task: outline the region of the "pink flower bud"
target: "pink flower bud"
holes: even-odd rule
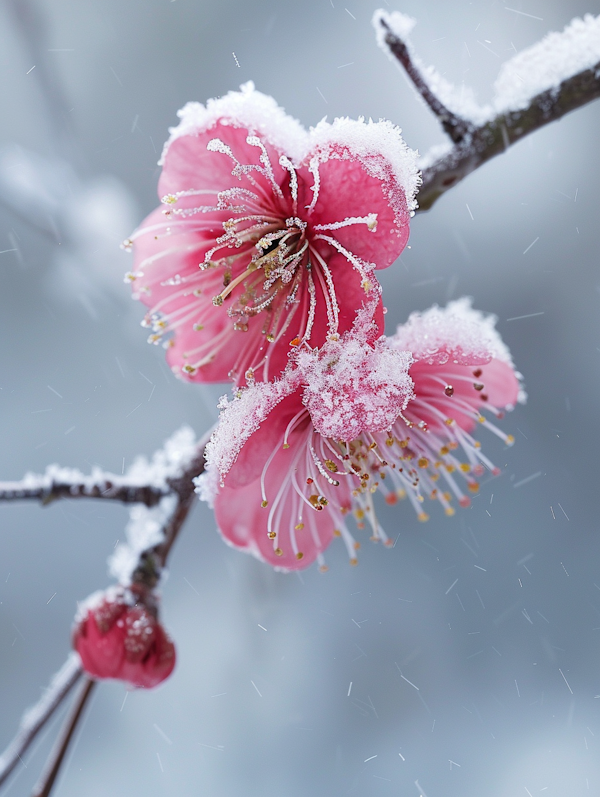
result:
[[[135,687],[150,688],[159,684],[170,675],[175,665],[175,647],[161,625],[146,606],[134,603],[136,597],[120,589],[100,594],[90,607],[89,601],[77,618],[73,633],[73,646],[79,654],[83,669],[92,677],[102,679],[110,678],[121,680]]]

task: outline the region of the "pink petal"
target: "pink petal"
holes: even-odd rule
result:
[[[357,160],[338,160],[332,158],[319,166],[321,181],[318,200],[310,220],[315,235],[327,235],[335,238],[351,253],[381,268],[390,266],[402,252],[408,240],[410,215],[403,190],[394,184],[389,171],[385,181],[374,178],[367,173],[363,164]],[[363,217],[372,213],[377,214],[377,227],[372,232],[366,223],[358,223],[337,229],[320,231],[315,225],[333,225],[351,217]],[[382,172],[386,170],[386,163],[381,163]],[[393,195],[393,204],[389,197]]]
[[[310,565],[329,544],[333,536],[334,524],[333,514],[327,509],[317,511],[303,501],[295,490],[292,476],[300,486],[306,485],[308,452],[307,439],[312,427],[307,427],[308,416],[288,437],[289,448],[283,448],[283,435],[288,424],[302,406],[297,393],[282,402],[268,417],[244,447],[215,500],[215,514],[218,527],[227,542],[250,553],[280,569],[290,570],[301,569]],[[264,486],[270,503],[264,507],[260,475],[264,473]],[[267,536],[270,516],[272,520],[271,529],[278,534],[273,541]],[[301,512],[304,528],[296,530]]]
[[[314,155],[319,162],[320,184],[316,203],[311,218],[311,225],[331,225],[349,218],[377,214],[377,228],[373,232],[366,223],[352,224],[327,233],[336,238],[345,248],[380,268],[389,266],[400,254],[408,240],[410,215],[415,206],[415,195],[419,182],[415,153],[407,148],[400,135],[400,130],[389,122],[368,122],[337,118],[332,125],[322,122],[311,132],[312,152],[304,161],[308,167]]]
[[[277,534],[276,545],[267,536],[267,522],[270,509],[262,507],[260,480],[258,479],[242,487],[233,488],[227,486],[221,490],[215,501],[215,516],[219,530],[228,543],[249,553],[279,569],[296,570],[308,567],[328,546],[333,538],[334,522],[330,513],[325,510],[318,513],[310,507],[305,508],[304,529],[296,531],[293,527],[298,524],[298,519],[293,510],[291,501],[284,503],[276,525]],[[291,448],[275,456],[267,476],[267,488],[271,494],[276,495],[285,480],[290,480],[289,464],[292,457]],[[277,546],[284,552],[280,557],[275,552]],[[296,551],[304,554],[300,560],[296,558]],[[295,547],[291,539],[292,531],[295,536]],[[293,489],[290,482],[287,492]]]
[[[158,187],[159,197],[184,191],[200,189],[206,193],[178,200],[177,207],[194,206],[212,206],[216,204],[219,192],[236,186],[255,191],[262,196],[266,207],[272,207],[280,212],[283,206],[276,202],[272,184],[262,175],[255,171],[249,173],[258,186],[255,186],[245,177],[238,178],[231,174],[236,162],[225,153],[208,151],[207,146],[214,139],[219,139],[225,146],[230,148],[233,156],[243,165],[260,165],[261,148],[247,144],[247,138],[253,132],[234,120],[223,119],[216,122],[208,129],[195,131],[177,138],[168,146]],[[279,165],[280,153],[263,140],[269,156],[276,183],[282,185],[289,173]]]
[[[448,362],[443,365],[435,364],[431,365],[423,361],[412,364],[409,372],[415,386],[415,393],[419,402],[419,409],[411,409],[410,403],[406,411],[412,420],[414,415],[426,422],[430,430],[445,434],[444,418],[452,418],[464,431],[471,431],[478,425],[473,413],[478,413],[488,405],[500,409],[512,408],[517,402],[520,388],[518,380],[512,367],[504,362],[495,359],[484,365],[466,366]],[[447,387],[452,389],[452,395],[448,396],[445,391]],[[424,409],[425,403],[436,410]],[[483,385],[483,389],[477,390],[475,386]]]

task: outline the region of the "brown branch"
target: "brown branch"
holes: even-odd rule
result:
[[[32,797],[48,797],[51,791],[78,723],[81,718],[83,711],[97,681],[86,678],[74,705],[69,713],[53,750],[32,793]]]
[[[460,143],[474,128],[473,123],[460,117],[445,106],[437,96],[433,93],[422,74],[408,46],[390,27],[385,18],[380,16],[378,22],[384,30],[383,40],[390,52],[400,63],[413,83],[418,93],[439,120],[444,130],[450,137],[454,143]]]
[[[140,503],[150,507],[157,505],[161,498],[170,493],[169,488],[161,489],[153,486],[128,483],[122,478],[106,472],[101,478],[86,477],[81,474],[79,479],[71,480],[63,480],[46,476],[36,476],[13,482],[0,482],[0,501],[29,500],[39,500],[44,506],[60,498],[92,498],[114,500],[129,504]]]
[[[198,447],[197,455],[193,458],[179,477],[169,480],[170,487],[178,498],[173,511],[163,527],[163,541],[157,545],[140,553],[137,566],[132,574],[132,582],[139,587],[141,586],[148,590],[153,590],[160,580],[161,574],[173,545],[194,503],[195,491],[194,478],[198,476],[204,471],[205,465],[204,454],[205,442],[201,442]]]
[[[600,97],[600,61],[592,67],[565,79],[557,86],[550,88],[531,98],[526,108],[508,109],[480,125],[464,119],[448,109],[434,93],[423,76],[409,45],[389,26],[386,12],[377,12],[374,18],[374,24],[380,40],[387,50],[402,66],[412,81],[418,93],[436,116],[454,144],[446,153],[422,170],[422,184],[418,194],[419,211],[429,210],[439,197],[479,167],[529,134]]]
[[[440,196],[493,157],[500,154],[529,134],[600,97],[600,63],[565,80],[557,87],[543,92],[532,98],[528,108],[519,110],[510,110],[497,116],[492,120],[473,130],[471,134],[432,164],[422,171],[423,182],[418,195],[419,210],[429,210]]]
[[[36,706],[24,713],[17,733],[13,740],[0,757],[0,786],[3,784],[18,764],[23,762],[23,756],[38,734],[50,719],[77,682],[81,675],[79,657],[75,654],[71,654],[61,669],[53,678],[47,691]]]

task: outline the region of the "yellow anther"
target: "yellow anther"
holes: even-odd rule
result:
[[[295,530],[302,530],[304,527],[304,523],[301,522],[294,526]]]
[[[429,516],[426,512],[422,512],[417,515],[417,519],[421,522],[425,522],[429,520]]]
[[[261,506],[262,508],[266,508],[268,505],[268,501],[266,500],[262,500],[261,502]]]
[[[278,548],[275,549],[274,553],[278,556],[282,556],[283,554],[283,553],[282,549],[278,547]]]

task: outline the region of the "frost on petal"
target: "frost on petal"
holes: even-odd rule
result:
[[[321,352],[301,355],[298,362],[306,385],[304,389],[303,400],[309,411],[316,430],[325,437],[348,441],[353,440],[363,433],[379,432],[390,428],[412,397],[412,382],[407,371],[412,360],[410,353],[392,349],[381,339],[373,347],[354,338],[350,338],[326,344]]]
[[[400,350],[410,351],[415,359],[429,364],[450,362],[463,365],[473,365],[487,363],[493,358],[512,363],[509,351],[495,328],[497,318],[491,314],[487,316],[471,307],[471,298],[464,297],[448,304],[447,308],[441,308],[436,305],[425,311],[412,313],[405,324],[398,326],[396,333],[389,338],[390,345]]]
[[[231,91],[221,98],[209,99],[205,106],[197,102],[189,102],[177,113],[181,120],[178,126],[170,129],[170,138],[165,144],[161,160],[158,165],[162,165],[171,144],[179,137],[196,134],[214,127],[219,120],[236,127],[243,127],[254,132],[264,138],[273,146],[298,161],[304,156],[307,144],[307,133],[300,123],[286,114],[273,98],[255,90],[254,84],[250,81],[241,86],[239,91]]]
[[[562,32],[552,32],[539,42],[517,54],[503,65],[495,83],[494,109],[498,113],[526,108],[533,97],[543,92],[557,87],[565,80],[582,71],[595,67],[600,61],[600,17],[587,14],[582,18],[574,18]]]
[[[421,181],[416,162],[417,153],[407,147],[401,136],[401,130],[389,121],[339,118],[331,124],[323,120],[310,133],[311,151],[305,163],[318,174],[318,181],[313,189],[311,221],[322,234],[332,235],[350,251],[379,267],[389,266],[400,254],[408,240],[410,215],[416,206],[416,193]]]
[[[175,665],[175,647],[158,621],[156,606],[152,600],[150,606],[145,605],[139,595],[118,585],[100,593],[95,593],[79,605],[72,636],[73,645],[79,655],[83,669],[94,678],[107,678],[118,679],[138,688],[150,688],[159,684],[170,675]]]
[[[225,395],[220,402],[221,411],[218,424],[205,449],[206,469],[207,473],[219,473],[222,480],[226,477],[242,448],[280,402],[296,389],[297,376],[288,371],[282,378],[273,382],[260,382],[235,393],[233,399],[229,400]],[[208,483],[214,483],[211,477],[201,478],[200,483],[206,485],[201,489],[206,491]],[[209,493],[204,493],[204,499],[209,500]]]
[[[143,324],[152,329],[148,342],[165,345],[169,365],[184,379],[203,382],[233,380],[237,385],[274,378],[286,368],[290,346],[320,347],[328,337],[348,331],[364,299],[376,283],[373,269],[391,264],[407,241],[410,210],[418,180],[414,159],[393,124],[339,120],[306,133],[267,97],[249,87],[203,106],[187,106],[165,152],[159,189],[165,209],[153,212],[124,245],[134,250],[134,269],[126,276],[133,286],[134,295],[150,307]],[[383,329],[381,312],[377,323]]]

